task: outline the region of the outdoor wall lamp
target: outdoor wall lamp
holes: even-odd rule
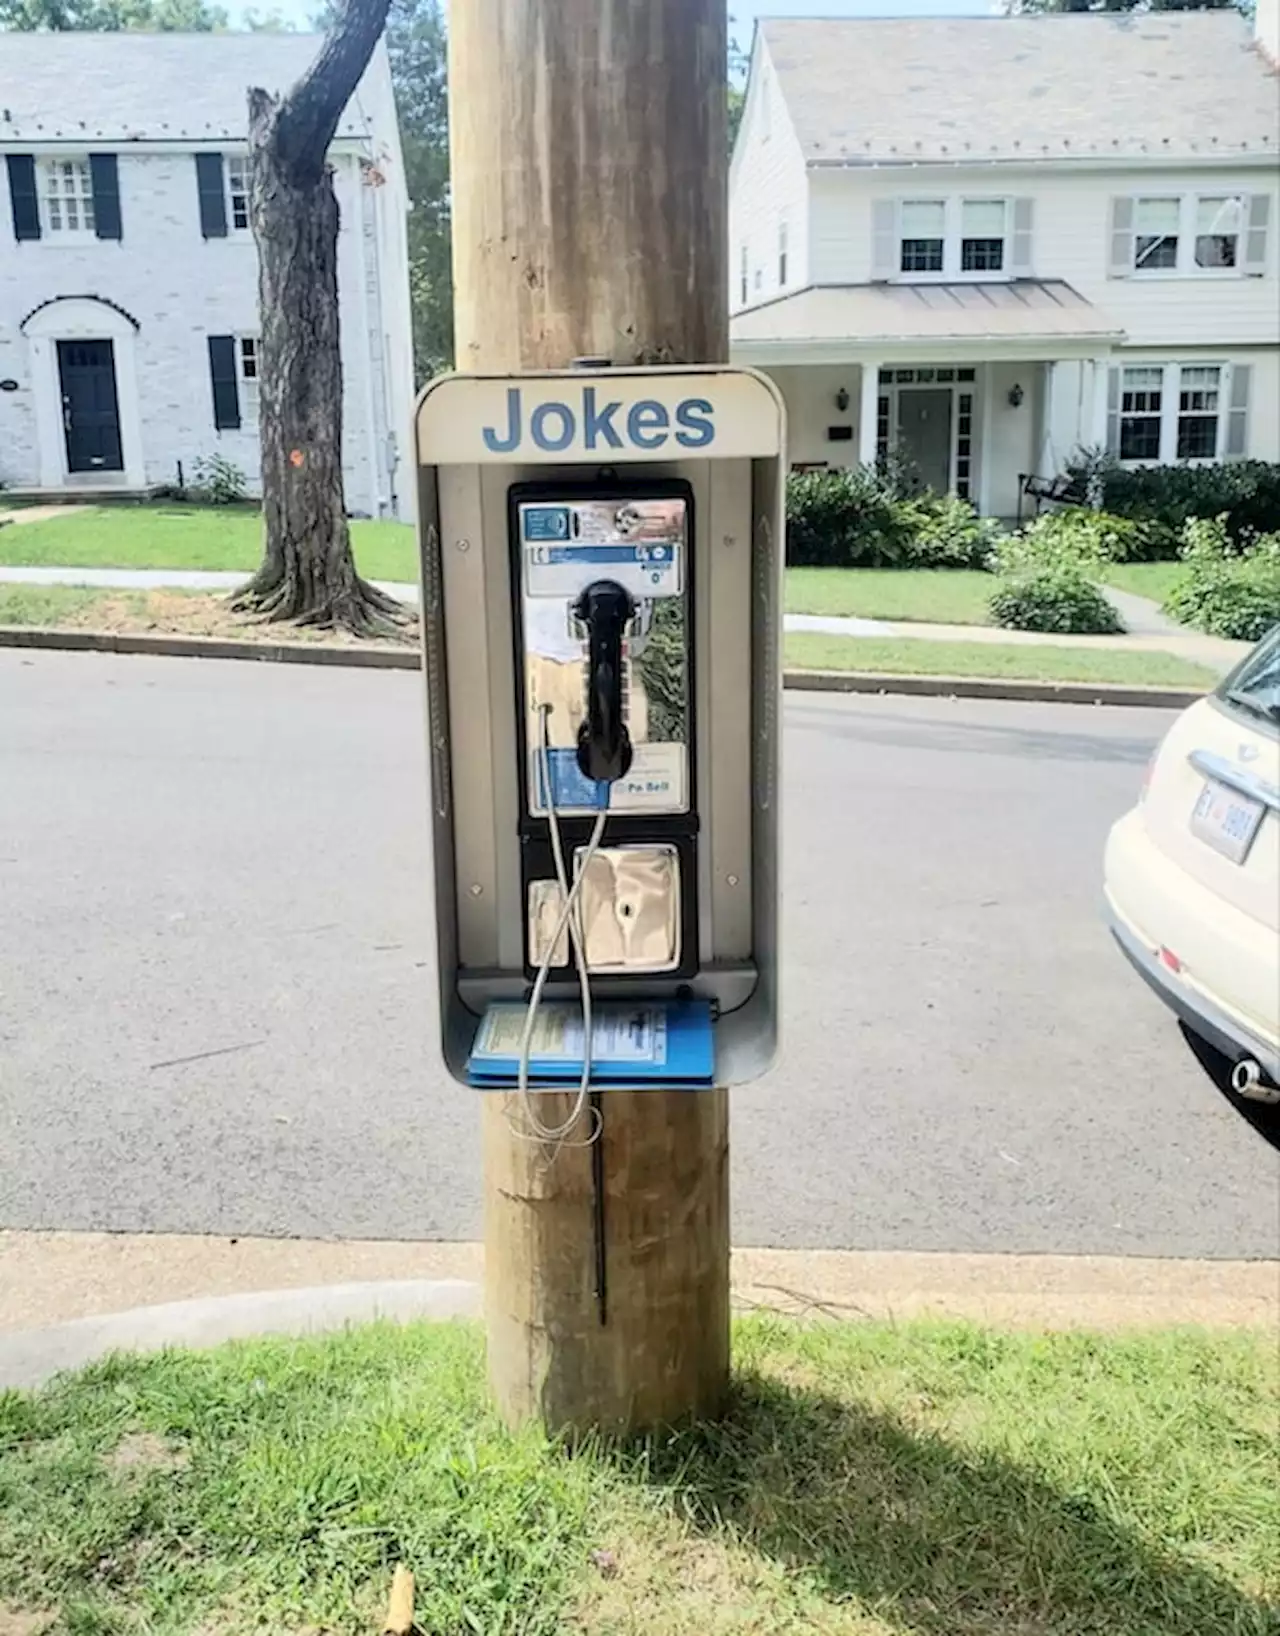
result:
[[[838,410],[842,413],[848,410],[850,403],[850,396],[846,388],[842,387],[837,392],[835,396],[835,404]]]
[[[1015,383],[1010,389],[1007,396],[1007,401],[1012,408],[1018,408],[1024,400],[1025,393],[1021,384]]]

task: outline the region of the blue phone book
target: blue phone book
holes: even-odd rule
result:
[[[599,1002],[593,1005],[592,1050],[592,1081],[601,1087],[615,1086],[705,1089],[714,1085],[714,1038],[710,1002],[695,999],[672,1002]],[[536,1016],[529,1057],[529,1084],[542,1089],[576,1085],[581,1075],[584,1043],[582,1009],[578,1002],[544,1001]],[[508,1088],[516,1084],[527,1005],[516,1001],[491,1003],[480,1023],[468,1062],[469,1081],[480,1088]]]

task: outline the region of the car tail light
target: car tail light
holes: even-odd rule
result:
[[[1181,972],[1182,964],[1178,956],[1172,950],[1162,945],[1159,950],[1159,957],[1163,965],[1172,972],[1176,974]]]

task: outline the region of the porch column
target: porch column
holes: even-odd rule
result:
[[[1092,448],[1106,448],[1108,431],[1108,387],[1109,367],[1107,358],[1095,358],[1091,360],[1092,396],[1088,411],[1088,425],[1082,429],[1082,441]]]
[[[861,384],[859,434],[859,464],[865,467],[875,466],[877,454],[878,407],[879,389],[879,363],[863,361],[861,368]]]

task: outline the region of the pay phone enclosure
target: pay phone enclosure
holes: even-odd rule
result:
[[[677,1007],[686,996],[713,1008],[715,1084],[749,1082],[771,1065],[777,1045],[777,829],[784,461],[782,404],[773,383],[749,370],[712,366],[440,377],[420,398],[417,425],[423,629],[442,1050],[449,1071],[464,1084],[481,1020],[495,1003],[523,1006],[563,905],[550,852],[544,777],[535,763],[540,723],[530,700],[551,704],[550,748],[568,753],[583,718],[583,633],[566,612],[585,575],[570,556],[557,563],[578,577],[556,590],[544,576],[528,599],[521,546],[558,544],[529,536],[562,526],[549,518],[523,520],[517,507],[582,506],[633,501],[673,503],[657,545],[683,541],[683,561],[654,560],[660,583],[637,588],[624,677],[632,763],[611,791],[601,849],[585,870],[581,902],[591,945],[591,987],[602,1005]],[[597,818],[599,792],[567,753],[555,770],[567,868],[582,858]],[[543,1005],[577,1006],[577,982],[567,938],[559,939]],[[591,429],[614,403],[618,453],[591,453]],[[591,576],[641,572],[635,555],[592,565]],[[644,533],[657,523],[643,514],[623,521]]]
[[[531,976],[545,959],[564,899],[557,882],[549,828],[552,803],[575,871],[586,864],[580,906],[585,953],[591,978],[688,977],[697,972],[696,689],[694,671],[694,493],[686,481],[633,479],[582,484],[516,483],[508,495],[516,615],[522,872],[526,904],[526,973]],[[593,672],[583,597],[595,586],[618,587],[632,611],[623,631],[617,687],[626,742],[626,772],[609,784],[593,783],[584,768],[580,743],[590,717]],[[562,933],[552,955],[552,980],[569,981],[574,974],[568,936]],[[585,845],[602,803],[609,813],[606,843],[587,862]]]

